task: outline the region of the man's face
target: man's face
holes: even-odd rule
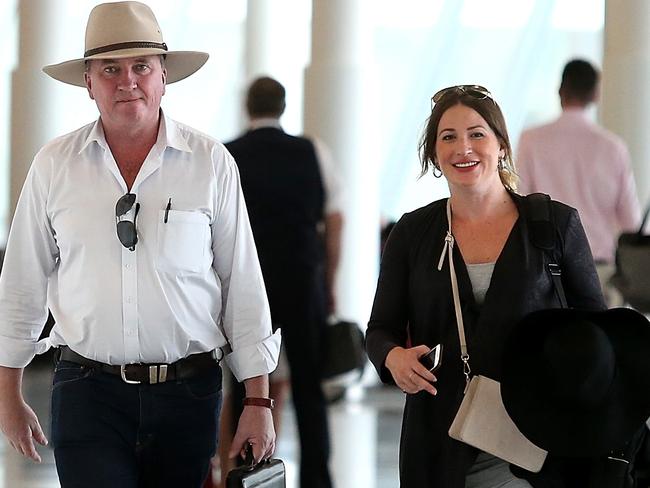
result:
[[[85,74],[85,81],[90,97],[95,101],[100,112],[103,125],[110,127],[126,127],[146,129],[150,127],[157,127],[159,110],[161,99],[165,92],[166,71],[161,64],[160,56],[143,56],[130,58],[114,59],[92,60]]]

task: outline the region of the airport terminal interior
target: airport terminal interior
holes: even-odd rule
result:
[[[642,207],[650,198],[650,165],[641,157],[650,154],[650,109],[650,90],[635,90],[633,96],[612,89],[650,79],[650,6],[643,0],[371,0],[142,0],[153,8],[171,48],[209,51],[210,59],[203,69],[186,81],[168,87],[161,105],[166,114],[224,142],[235,137],[247,127],[242,107],[245,85],[255,76],[268,73],[287,87],[287,108],[281,122],[288,133],[314,135],[328,145],[345,187],[345,221],[341,262],[337,283],[338,315],[366,327],[375,290],[380,258],[380,227],[405,213],[449,194],[443,178],[419,177],[418,141],[435,92],[446,86],[469,83],[487,86],[503,108],[513,146],[523,129],[552,119],[560,113],[557,92],[562,67],[569,58],[585,58],[603,68],[604,102],[588,115],[627,140],[632,152],[632,162]],[[2,0],[0,7],[0,40],[5,54],[0,73],[0,249],[4,244],[19,191],[34,154],[45,142],[97,119],[97,109],[84,90],[52,81],[40,71],[44,65],[80,56],[85,23],[96,0]],[[364,377],[328,407],[332,446],[331,467],[335,488],[394,488],[398,486],[398,455],[404,393],[394,386],[381,386],[373,367],[368,363]],[[54,488],[59,487],[51,448],[38,448],[44,462],[37,464],[21,457],[0,436],[0,488]],[[48,434],[52,367],[50,354],[34,361],[25,371],[24,393]],[[275,455],[286,463],[288,488],[297,488],[299,449],[293,410],[288,401]]]
[[[339,488],[395,488],[398,484],[398,447],[404,394],[395,387],[375,386],[361,390],[357,387],[349,389],[346,397],[331,404],[329,410],[332,448],[331,469],[335,486]],[[38,447],[43,463],[37,464],[20,456],[1,438],[0,443],[0,488],[59,488],[52,450],[46,447]],[[49,436],[49,402],[52,373],[52,360],[49,354],[34,361],[26,370],[24,390],[27,401],[31,404]],[[298,462],[299,451],[293,411],[289,402],[284,410],[282,430],[279,437],[275,457],[282,459],[286,466],[287,488],[297,488]]]

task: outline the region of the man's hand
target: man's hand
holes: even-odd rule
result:
[[[0,390],[2,394],[0,401],[0,429],[6,437],[11,446],[24,456],[32,459],[37,462],[41,462],[41,458],[35,447],[34,440],[42,445],[47,445],[48,441],[44,434],[34,411],[24,402],[20,389],[22,378],[22,369],[0,367]]]
[[[248,443],[252,446],[253,455],[256,463],[271,456],[275,449],[275,434],[271,410],[267,407],[248,405],[244,408],[239,420],[237,430],[233,439],[228,457],[233,458],[240,454],[244,459]],[[269,391],[268,375],[264,374],[244,380],[247,397],[268,397]]]
[[[239,420],[237,430],[232,442],[229,454],[229,458],[234,458],[239,454],[244,459],[248,443],[252,446],[253,455],[256,463],[268,458],[272,455],[275,449],[275,434],[271,412],[269,408],[257,406],[245,406]]]

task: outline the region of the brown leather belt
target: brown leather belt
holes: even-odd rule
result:
[[[134,384],[155,384],[164,382],[191,378],[211,368],[218,367],[218,362],[211,352],[194,354],[170,364],[144,364],[110,365],[86,358],[78,354],[66,346],[61,346],[59,350],[58,360],[69,361],[83,366],[119,376],[125,383]]]

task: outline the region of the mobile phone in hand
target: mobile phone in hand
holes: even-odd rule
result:
[[[442,354],[443,348],[442,344],[438,344],[433,348],[419,358],[420,363],[431,372],[433,373],[438,370],[442,362]]]

